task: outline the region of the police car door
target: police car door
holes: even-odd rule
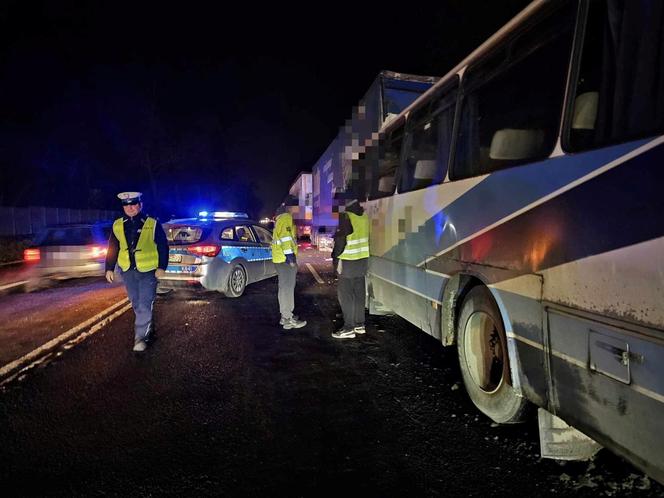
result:
[[[272,261],[271,247],[272,235],[269,230],[259,226],[253,225],[253,228],[257,235],[261,248],[261,259],[263,260],[264,278],[267,278],[276,275],[276,270]]]
[[[235,232],[237,243],[237,247],[239,250],[238,256],[245,260],[245,264],[248,274],[248,283],[262,279],[264,271],[260,251],[260,245],[250,227],[246,225],[236,225]]]

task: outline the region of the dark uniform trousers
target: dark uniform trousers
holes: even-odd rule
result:
[[[122,272],[122,276],[130,302],[135,313],[135,341],[144,340],[149,339],[153,329],[153,306],[156,295],[157,279],[155,276],[155,271],[141,272],[135,269]]]
[[[337,290],[339,302],[342,310],[344,321],[344,328],[349,330],[357,327],[365,325],[365,305],[366,295],[365,278],[368,266],[368,258],[357,260],[342,260],[342,266],[337,285]]]

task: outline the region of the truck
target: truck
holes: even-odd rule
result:
[[[379,130],[413,102],[440,78],[429,76],[413,75],[384,70],[379,73],[357,105],[353,108],[351,116],[340,129],[337,135],[312,167],[312,179],[313,199],[311,229],[311,242],[321,250],[332,250],[332,237],[338,223],[338,205],[343,203],[339,194],[343,192],[349,192],[358,172],[352,168],[353,160],[357,160],[364,152],[367,144],[376,139]]]

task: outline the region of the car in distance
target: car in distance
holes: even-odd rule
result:
[[[34,288],[53,280],[104,275],[108,238],[112,229],[112,222],[98,222],[48,226],[41,230],[36,236],[32,245],[23,251],[23,261],[27,265],[28,289]]]

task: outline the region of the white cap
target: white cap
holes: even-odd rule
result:
[[[121,201],[122,205],[128,205],[135,204],[141,202],[141,198],[142,194],[141,192],[123,192],[116,195]]]

